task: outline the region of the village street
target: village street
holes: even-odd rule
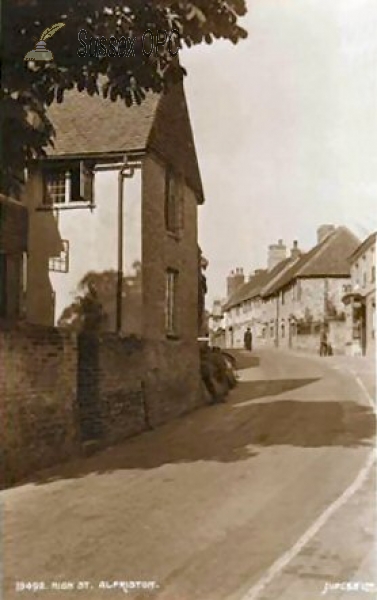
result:
[[[375,470],[372,460],[375,440],[375,420],[371,400],[375,395],[372,365],[364,359],[303,357],[266,349],[250,356],[240,352],[240,382],[226,404],[207,407],[107,451],[46,472],[26,484],[0,493],[3,506],[4,600],[28,598],[59,599],[93,598],[110,599],[124,597],[123,590],[105,588],[115,581],[156,581],[154,591],[129,590],[129,599],[154,598],[161,600],[315,600],[323,597],[342,599],[375,597],[371,584],[377,584],[374,533],[376,519]],[[16,582],[44,582],[46,586],[70,581],[73,585],[86,581],[89,589],[70,591],[15,592]],[[354,592],[328,588],[327,583],[361,582],[365,587]]]

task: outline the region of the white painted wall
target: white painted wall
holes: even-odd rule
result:
[[[65,208],[52,211],[37,211],[42,203],[40,177],[36,176],[28,187],[26,198],[29,206],[30,225],[29,266],[30,271],[28,297],[30,322],[56,325],[64,309],[72,303],[78,293],[79,283],[88,272],[93,271],[98,273],[108,270],[118,270],[118,176],[117,171],[95,173],[94,188],[95,208]],[[142,200],[141,169],[136,169],[133,178],[124,180],[124,275],[132,275],[132,263],[142,260],[141,249],[142,236],[141,215]],[[48,257],[56,254],[56,241],[58,237],[69,242],[69,273],[52,272],[48,270]],[[52,324],[51,317],[47,317],[46,304],[47,285],[38,285],[42,280],[50,283],[51,291],[55,293],[55,307]],[[54,249],[49,250],[44,247],[46,240],[46,231],[54,229]],[[41,262],[37,257],[43,255],[43,278]],[[116,319],[111,318],[113,326]],[[38,277],[34,275],[40,270]],[[46,286],[46,294],[42,289]]]

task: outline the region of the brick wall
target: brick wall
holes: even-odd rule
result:
[[[197,204],[195,196],[189,187],[184,186],[184,203],[183,230],[177,237],[166,231],[164,206],[165,192],[165,165],[155,156],[149,155],[144,159],[143,168],[143,288],[144,338],[152,340],[166,340],[165,329],[166,269],[176,269],[179,278],[177,304],[178,308],[178,339],[194,343],[198,335],[198,282],[197,259],[198,255],[197,234]]]
[[[110,445],[190,411],[206,402],[200,379],[199,352],[197,344],[181,340],[140,341],[135,338],[122,339],[108,333],[98,338],[86,335],[78,338],[62,329],[49,328],[38,326],[21,326],[16,329],[0,330],[0,419],[3,429],[0,441],[0,488],[16,481],[38,470],[80,455],[83,441],[96,440],[100,446]]]
[[[176,417],[192,410],[204,402],[201,389],[199,351],[197,343],[192,343],[182,340],[173,341],[166,340],[150,342],[145,346],[145,359],[147,367],[147,375],[145,379],[145,397],[151,426],[158,425],[172,418]]]
[[[80,335],[79,340],[79,357],[78,388],[77,399],[80,418],[81,437],[83,441],[94,439],[101,440],[105,445],[115,443],[144,430],[148,424],[144,404],[143,381],[145,375],[144,350],[144,343],[132,338],[121,339],[109,333],[98,338],[88,335]]]
[[[80,336],[79,346],[80,350],[78,403],[80,410],[83,439],[100,439],[106,444],[121,441],[150,427],[154,427],[196,408],[203,402],[201,393],[198,345],[180,341],[141,341],[134,338],[119,339],[115,335],[107,334],[99,339],[92,336]]]
[[[64,332],[49,328],[29,327],[0,331],[0,420],[2,429],[0,440],[0,485],[17,480],[33,471],[67,459],[77,453],[78,443],[76,400],[77,355],[75,338]]]

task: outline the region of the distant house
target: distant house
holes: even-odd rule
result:
[[[261,300],[259,294],[262,285],[266,279],[267,270],[260,270],[251,275],[247,282],[238,287],[228,299],[223,307],[226,336],[226,346],[242,348],[243,344],[244,334],[247,328],[250,327],[254,339],[259,335],[260,321]]]
[[[213,301],[212,309],[208,317],[208,325],[210,340],[211,344],[217,346],[224,347],[225,343],[224,318],[222,309],[223,301],[218,298]]]
[[[54,148],[50,149],[47,158],[31,165],[24,197],[29,213],[28,279],[26,309],[28,322],[56,326],[63,315],[64,323],[84,281],[100,282],[102,273],[106,286],[104,330],[153,339],[180,339],[195,342],[197,335],[197,207],[204,202],[202,185],[191,127],[182,84],[176,84],[167,95],[149,94],[141,105],[127,108],[123,101],[112,102],[99,96],[91,97],[85,93],[67,92],[63,103],[51,105],[49,114],[57,133]],[[120,168],[123,173],[123,202],[120,193]]]
[[[351,354],[360,354],[373,356],[375,352],[376,320],[376,244],[377,234],[376,232],[371,235],[359,245],[349,258],[351,273],[351,279],[343,299],[346,309],[349,326],[348,330],[350,335],[347,341],[347,345]]]
[[[321,325],[330,328],[329,338],[336,352],[344,352],[347,335],[347,327],[345,321],[345,311],[342,299],[344,292],[350,280],[350,266],[347,258],[358,246],[360,242],[347,228],[324,225],[318,229],[316,246],[306,253],[302,252],[295,240],[289,255],[282,240],[270,246],[268,254],[268,268],[257,270],[245,283],[243,273],[239,268],[227,278],[229,297],[223,307],[226,335],[226,345],[232,347],[242,347],[244,334],[248,326],[252,329],[254,348],[262,345],[305,350],[317,352],[319,343],[319,332]]]
[[[245,283],[243,272],[240,268],[229,275],[227,280],[228,298],[223,307],[225,333],[226,331],[226,345],[230,347],[242,347],[245,330],[250,327],[253,337],[253,346],[264,344],[271,334],[271,327],[266,325],[266,315],[269,310],[269,301],[264,302],[261,293],[266,286],[273,283],[276,279],[296,258],[298,250],[296,242],[289,257],[287,259],[287,248],[280,239],[278,244],[269,245],[267,262],[269,268],[256,270]]]
[[[358,247],[360,242],[353,233],[344,227],[323,226],[318,229],[318,243],[310,251],[301,255],[270,284],[267,284],[261,292],[267,311],[264,318],[265,327],[270,333],[268,340],[276,346],[318,351],[320,326],[330,327],[329,340],[335,352],[344,352],[346,335],[344,306],[342,300],[346,288],[350,280],[350,268],[347,257]]]

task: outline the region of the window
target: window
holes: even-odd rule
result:
[[[166,334],[169,336],[177,336],[177,294],[178,272],[169,268],[166,273],[166,288],[165,311],[165,322]]]
[[[358,263],[355,263],[354,269],[354,273],[355,285],[358,286],[359,284],[358,270],[359,266]]]
[[[363,272],[363,287],[366,287],[367,283],[367,276],[366,272]]]
[[[374,283],[375,281],[375,266],[372,266],[371,271],[371,282]]]
[[[68,240],[62,240],[62,249],[59,256],[55,256],[50,258],[49,263],[49,271],[53,272],[68,273],[69,269],[69,244]]]
[[[281,328],[281,335],[283,339],[285,336],[285,325],[286,324],[282,323]]]
[[[7,278],[7,265],[6,254],[0,252],[0,317],[5,317],[7,313],[7,284],[6,286]]]
[[[67,202],[69,199],[69,172],[61,171],[57,171],[55,172],[51,171],[46,174],[45,179],[46,191],[45,200],[49,199],[52,204],[61,204]]]
[[[93,204],[93,183],[94,177],[92,167],[86,164],[82,161],[78,161],[70,164],[63,161],[56,161],[52,164],[44,167],[44,197],[43,201],[44,205],[61,206],[66,206],[72,203],[83,202]]]
[[[296,291],[297,293],[296,297],[297,301],[301,301],[302,297],[302,293],[301,282],[298,278],[296,285],[297,287]]]
[[[282,291],[281,294],[281,302],[283,306],[285,303],[285,291]]]
[[[166,169],[165,196],[165,220],[166,230],[174,234],[178,234],[184,229],[184,209],[183,186],[181,178],[176,176],[171,169]]]

